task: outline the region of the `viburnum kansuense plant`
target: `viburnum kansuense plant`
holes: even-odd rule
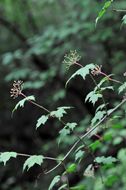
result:
[[[66,189],[69,189],[69,182],[68,173],[74,173],[77,169],[80,162],[84,157],[85,154],[89,154],[92,158],[93,162],[88,165],[84,172],[84,176],[88,176],[93,177],[95,176],[95,169],[98,168],[100,169],[101,164],[112,163],[117,162],[116,158],[111,156],[111,155],[107,157],[103,156],[96,156],[92,150],[90,144],[87,144],[88,140],[87,139],[95,136],[100,142],[104,141],[103,137],[98,134],[99,130],[105,130],[102,126],[102,124],[112,117],[113,113],[119,109],[126,101],[126,97],[125,92],[121,101],[115,107],[108,110],[107,107],[107,103],[104,96],[104,91],[109,90],[114,90],[114,87],[109,83],[116,83],[120,86],[118,92],[121,93],[126,89],[126,82],[123,83],[113,78],[113,75],[104,73],[102,66],[96,65],[92,63],[84,66],[79,63],[80,57],[76,51],[71,51],[64,57],[64,62],[67,66],[67,69],[74,65],[76,65],[80,67],[68,80],[66,83],[66,87],[71,80],[77,76],[81,76],[84,81],[89,74],[95,86],[93,90],[86,95],[85,101],[88,101],[94,105],[100,98],[102,100],[102,104],[98,106],[96,110],[95,115],[91,120],[91,123],[83,133],[84,134],[78,135],[76,132],[76,128],[79,127],[79,124],[72,122],[64,122],[63,117],[68,112],[66,111],[73,107],[68,106],[64,106],[56,108],[56,110],[52,111],[37,103],[36,103],[34,95],[28,96],[23,93],[23,81],[14,81],[13,85],[10,92],[12,98],[16,98],[20,96],[21,100],[17,103],[13,111],[14,112],[20,107],[24,107],[25,102],[28,102],[41,109],[46,113],[41,115],[41,116],[37,121],[36,126],[36,130],[42,126],[47,124],[46,123],[51,117],[58,120],[64,126],[59,132],[59,149],[60,147],[60,142],[64,140],[68,136],[74,135],[76,138],[75,142],[72,144],[70,148],[62,158],[57,157],[55,158],[49,156],[39,155],[34,155],[24,154],[16,152],[1,152],[0,157],[0,162],[3,162],[5,166],[7,161],[11,158],[15,158],[18,156],[22,156],[26,157],[26,161],[25,161],[23,166],[23,170],[27,169],[28,170],[36,164],[40,165],[44,164],[44,160],[52,160],[57,163],[55,166],[44,173],[48,174],[53,171],[62,165],[64,167],[64,171],[62,174],[55,176],[53,180],[50,185],[49,189],[52,189],[54,185],[58,183]],[[74,151],[75,160],[72,164],[66,167],[65,163],[67,159],[71,154]],[[103,78],[99,81],[101,82],[96,82],[95,77],[100,74]],[[68,179],[64,182],[61,180],[63,175]],[[102,175],[101,176],[102,183],[103,182]]]
[[[103,70],[102,65],[98,65],[93,63],[88,64],[84,66],[80,63],[81,57],[76,51],[71,51],[65,55],[63,62],[68,70],[73,66],[77,66],[77,71],[70,77],[66,83],[66,88],[72,79],[78,76],[82,77],[83,80],[86,80],[87,76],[89,76],[94,84],[94,89],[88,93],[85,99],[85,102],[90,102],[94,106],[100,100],[101,104],[96,108],[94,117],[91,118],[90,125],[85,129],[81,135],[76,134],[76,129],[79,128],[79,124],[74,122],[64,122],[63,118],[66,113],[67,115],[67,110],[69,110],[73,107],[65,106],[59,107],[52,111],[37,103],[33,95],[27,96],[23,91],[23,81],[19,80],[14,82],[10,92],[12,98],[22,97],[21,99],[16,105],[13,111],[13,113],[20,107],[24,107],[24,104],[27,102],[42,109],[45,112],[38,119],[36,123],[36,129],[38,129],[42,126],[47,124],[45,123],[51,118],[56,119],[62,124],[63,128],[59,132],[59,139],[58,143],[60,149],[60,142],[63,142],[69,135],[69,139],[72,134],[75,138],[75,141],[71,143],[69,148],[61,159],[58,154],[56,158],[48,156],[40,155],[33,155],[25,154],[17,152],[0,152],[0,162],[3,162],[5,166],[7,162],[11,158],[15,158],[19,156],[27,157],[23,165],[23,171],[28,170],[36,164],[41,166],[45,160],[52,161],[56,162],[56,165],[44,173],[48,174],[52,172],[61,166],[64,168],[64,171],[58,175],[56,175],[49,186],[49,190],[53,189],[53,188],[58,182],[59,186],[59,189],[71,189],[69,182],[69,174],[73,173],[77,170],[80,163],[85,157],[86,154],[88,154],[92,157],[92,161],[86,168],[83,173],[84,176],[91,177],[95,178],[95,169],[99,169],[102,183],[104,183],[101,170],[101,165],[112,164],[118,161],[117,158],[110,155],[108,156],[103,155],[101,156],[96,156],[94,151],[96,147],[99,142],[105,142],[104,133],[106,129],[103,124],[106,124],[109,120],[114,119],[113,114],[121,108],[126,102],[126,92],[125,94],[126,86],[126,82],[121,82],[118,80],[116,80],[112,74],[106,74]],[[105,98],[104,91],[111,90],[116,92],[113,85],[115,82],[118,87],[118,93],[121,94],[122,92],[121,100],[113,107],[108,109],[108,103]],[[96,25],[98,22],[112,3],[112,0],[105,3],[104,6],[99,13],[96,21]],[[74,161],[68,166],[66,166],[66,162],[69,156],[70,157],[73,152],[74,154]],[[90,144],[88,140],[92,138],[94,136],[99,139]],[[97,83],[96,77],[101,75],[102,79]],[[77,188],[84,189],[82,184]],[[61,180],[63,176],[67,180]],[[102,131],[102,136],[98,134]],[[126,76],[125,72],[123,76]]]

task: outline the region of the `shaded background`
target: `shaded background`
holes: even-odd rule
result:
[[[120,29],[121,24],[124,13],[112,11],[115,9],[122,9],[126,7],[125,0],[116,0],[111,7],[95,28],[95,20],[100,9],[102,8],[104,1],[96,0],[29,0],[0,0],[0,61],[1,59],[0,69],[0,151],[12,151],[30,154],[42,154],[54,157],[67,152],[69,146],[74,140],[74,136],[66,138],[59,148],[57,144],[58,132],[63,126],[55,120],[51,119],[46,126],[36,131],[35,127],[37,119],[44,113],[39,108],[27,103],[25,107],[17,111],[11,119],[11,112],[15,105],[21,99],[11,100],[9,92],[14,80],[21,80],[25,81],[24,90],[25,95],[35,95],[36,101],[48,108],[50,110],[54,110],[59,106],[74,106],[75,108],[68,112],[68,116],[64,120],[72,122],[79,122],[79,133],[81,133],[86,129],[91,117],[95,114],[95,108],[89,103],[84,103],[85,96],[94,86],[90,79],[85,82],[79,77],[71,82],[66,90],[65,87],[65,82],[72,73],[78,69],[75,65],[68,73],[63,64],[64,55],[71,50],[76,50],[82,57],[80,62],[83,66],[92,62],[101,65],[103,69],[107,74],[114,73],[117,79],[122,81],[126,80],[122,73],[126,72],[126,27],[124,26]],[[120,119],[115,121],[113,125],[113,129],[107,128],[105,133],[110,134],[110,138],[96,147],[94,151],[97,154],[118,156],[121,160],[116,166],[102,171],[105,178],[105,184],[101,184],[99,172],[96,172],[97,178],[94,180],[83,176],[84,169],[91,161],[90,155],[85,157],[80,166],[79,172],[69,176],[71,187],[79,183],[85,185],[87,190],[115,189],[122,190],[126,188],[125,173],[126,165],[124,164],[126,160],[126,155],[125,147],[126,143],[125,138],[126,132],[125,128],[126,124],[125,120],[125,106],[117,114],[124,114]],[[9,161],[6,167],[0,166],[0,190],[12,190],[39,189],[46,190],[54,175],[61,173],[62,167],[55,171],[49,175],[43,175],[36,181],[37,177],[43,170],[51,168],[56,163],[52,162],[47,162],[42,168],[36,166],[28,172],[22,173],[22,165],[26,158],[17,158],[19,159]],[[106,102],[110,100],[109,109],[123,98],[116,92],[110,91],[105,94]],[[66,161],[71,163],[72,156]],[[120,85],[115,84],[115,90]],[[96,77],[97,81],[101,77]],[[93,142],[97,139],[92,139]]]

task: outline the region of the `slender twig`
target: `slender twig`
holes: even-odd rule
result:
[[[83,139],[89,136],[89,134],[93,132],[96,128],[98,128],[100,124],[101,124],[110,116],[119,108],[126,102],[126,99],[124,99],[114,108],[113,109],[110,113],[107,113],[109,114],[105,116],[93,127],[83,135],[79,138]],[[80,141],[81,140],[77,140],[70,149],[59,164],[58,164],[50,170],[45,173],[47,174],[53,171],[61,165],[63,161],[67,160],[66,159],[69,155],[79,143]]]
[[[42,106],[39,104],[38,104],[35,102],[31,100],[27,100],[27,101],[40,108],[41,109],[42,109],[47,112],[50,113],[50,111],[43,106]],[[25,98],[27,98],[27,96],[25,94],[21,93],[19,94],[21,95]]]
[[[118,83],[123,84],[123,83],[117,80],[113,79],[103,72],[101,70],[100,73],[101,74],[104,76],[108,78],[108,80]]]
[[[77,62],[74,64],[77,65],[81,67],[82,69],[83,67],[83,66]]]
[[[118,12],[126,12],[126,10],[124,9],[113,9],[113,11]]]
[[[31,100],[26,100],[29,102],[42,109],[50,114],[52,112],[50,111],[44,107],[37,103]],[[62,123],[65,127],[66,125],[66,123],[61,119],[56,118],[60,121],[58,122]],[[79,135],[78,135],[74,133],[74,134],[78,139],[82,141],[83,145],[84,143],[82,139],[80,139]],[[21,92],[20,95],[21,95],[25,98],[27,98],[27,96]]]
[[[63,160],[61,159],[56,158],[45,156],[43,156],[43,159],[48,160],[61,161]],[[26,157],[30,157],[35,155],[24,154],[22,153],[17,153],[16,151],[17,156]],[[1,155],[3,152],[0,152]]]

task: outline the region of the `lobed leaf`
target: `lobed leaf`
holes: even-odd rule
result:
[[[96,91],[92,91],[86,96],[85,101],[85,102],[88,101],[92,103],[94,106],[95,104],[98,100],[100,98],[102,98],[102,95],[98,93],[94,92]]]
[[[105,111],[100,111],[96,112],[96,113],[94,117],[91,122],[91,123],[93,126],[96,122],[101,120],[106,113]]]
[[[65,137],[70,134],[70,129],[63,128],[63,129],[59,131],[60,135],[59,139],[59,143],[64,140]]]
[[[19,107],[24,107],[25,102],[30,100],[35,101],[35,97],[32,95],[30,96],[29,96],[25,98],[18,102],[12,112],[14,113]]]
[[[43,115],[37,120],[36,129],[40,127],[40,126],[45,124],[48,119],[49,116],[47,115]]]
[[[73,107],[58,107],[56,111],[52,111],[50,114],[50,116],[56,117],[56,118],[60,119],[65,115],[63,114],[67,114],[66,109],[71,109]]]
[[[111,156],[107,157],[102,156],[100,157],[96,157],[95,161],[98,163],[109,164],[114,163],[112,162],[117,162],[117,159]]]
[[[88,165],[84,172],[84,176],[89,177],[93,177],[94,179],[94,168],[92,164],[91,164],[89,165]]]
[[[77,123],[73,123],[75,122],[71,123],[67,123],[66,125],[66,128],[68,128],[72,130],[72,132],[77,125]]]
[[[23,172],[27,167],[27,171],[36,164],[41,166],[41,165],[43,162],[44,157],[41,155],[32,155],[34,156],[30,156],[25,162],[23,166]]]
[[[10,158],[16,158],[17,157],[17,153],[15,152],[3,152],[5,153],[1,153],[0,156],[0,162],[1,162],[5,163],[3,164],[6,165],[6,162],[10,160]]]
[[[75,72],[68,80],[69,81],[67,81],[65,86],[67,86],[67,85],[70,81],[72,79],[76,76],[80,75],[85,81],[86,76],[89,74],[90,70],[92,70],[96,67],[95,66],[92,62],[91,64],[89,64]]]
[[[126,88],[126,82],[125,82],[119,87],[118,92],[119,90],[119,94],[125,90]]]

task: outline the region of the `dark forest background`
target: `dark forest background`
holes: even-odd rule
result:
[[[84,82],[80,77],[74,79],[65,90],[65,83],[72,73],[79,68],[73,66],[67,73],[63,63],[64,55],[71,50],[75,50],[82,56],[80,61],[83,66],[90,63],[101,65],[105,73],[109,74],[114,73],[117,80],[125,81],[123,74],[126,70],[126,26],[121,27],[123,12],[117,12],[113,9],[122,9],[126,8],[126,0],[115,0],[114,2],[102,19],[98,23],[97,27],[95,27],[95,20],[105,1],[95,0],[0,0],[0,152],[11,151],[30,154],[43,154],[54,157],[66,153],[70,144],[74,141],[74,136],[64,139],[59,148],[57,144],[58,132],[62,125],[56,121],[52,119],[43,127],[36,131],[35,127],[37,119],[41,116],[42,112],[39,108],[27,103],[24,108],[17,111],[12,118],[11,113],[15,105],[20,99],[20,97],[14,100],[10,96],[10,89],[14,80],[24,80],[24,93],[27,95],[35,95],[36,101],[48,108],[50,110],[54,110],[59,106],[71,106],[76,107],[68,113],[65,119],[71,121],[78,122],[80,126],[79,130],[80,134],[87,126],[91,118],[95,113],[95,108],[89,103],[84,103],[85,96],[94,86],[92,82],[88,79]],[[92,160],[88,154],[80,164],[80,171],[69,176],[70,183],[71,187],[80,183],[86,185],[82,189],[93,190],[115,189],[122,190],[126,189],[125,171],[126,167],[125,160],[126,162],[126,128],[126,124],[125,117],[115,120],[114,129],[107,128],[105,134],[109,134],[109,138],[105,142],[98,145],[94,148],[96,154],[117,156],[121,159],[121,163],[102,172],[105,177],[105,184],[101,184],[99,172],[96,172],[96,179],[83,177],[83,170]],[[50,169],[54,164],[54,162],[47,162],[43,168],[38,166],[34,167],[27,172],[22,173],[22,166],[25,158],[20,157],[7,163],[5,168],[1,163],[0,170],[0,190],[26,190],[39,189],[44,190],[48,189],[49,184],[54,176],[62,171],[62,167],[48,175],[42,174],[38,179],[37,176],[46,169]],[[123,98],[121,94],[109,91],[105,96],[110,108]],[[115,83],[115,89],[119,86]],[[70,157],[67,162],[71,162]],[[96,77],[97,81],[100,78]]]

